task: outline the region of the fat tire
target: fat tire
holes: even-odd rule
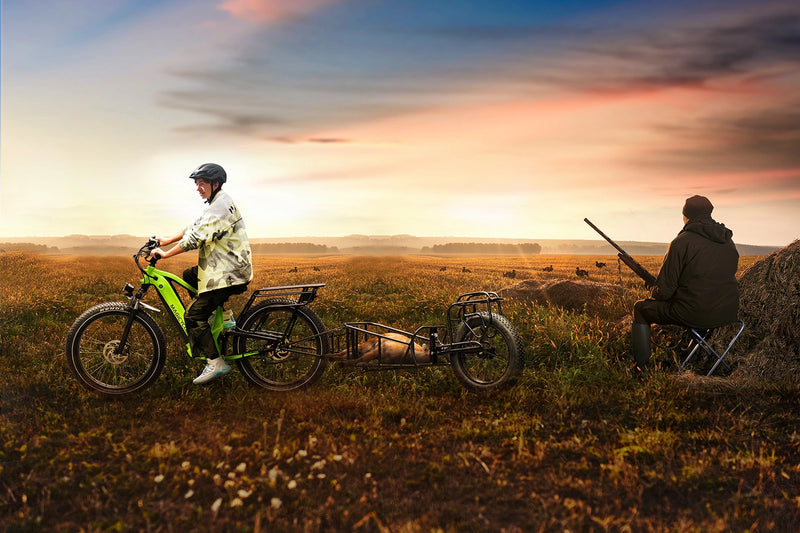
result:
[[[138,393],[157,379],[162,372],[166,358],[166,344],[163,332],[154,319],[141,310],[135,311],[127,353],[119,356],[110,352],[117,341],[131,312],[129,305],[122,302],[107,302],[95,306],[82,313],[69,328],[66,339],[65,351],[68,366],[83,387],[108,398],[117,398]],[[136,343],[132,350],[130,342]]]
[[[296,307],[297,319],[292,335],[295,341],[302,339],[308,339],[306,347],[310,354],[291,354],[281,350],[281,345],[255,356],[245,357],[236,361],[238,367],[244,377],[254,385],[268,390],[286,392],[305,388],[317,382],[322,376],[329,361],[323,356],[329,352],[329,339],[325,334],[326,329],[323,322],[313,310],[303,306],[297,307],[296,301],[286,298],[270,298],[252,307],[238,322],[242,330],[259,330],[267,320],[270,325],[285,325]],[[234,351],[238,354],[246,353],[257,348],[261,341],[237,336],[234,341]],[[279,328],[266,328],[271,331]]]
[[[517,330],[504,316],[493,313],[483,312],[471,316],[460,324],[454,336],[454,343],[478,340],[489,349],[485,352],[477,353],[468,352],[451,354],[451,365],[457,378],[465,388],[472,392],[484,392],[513,386],[521,375],[524,367],[524,346]],[[494,352],[494,356],[490,358],[485,357],[488,352]],[[476,337],[475,332],[481,337]]]

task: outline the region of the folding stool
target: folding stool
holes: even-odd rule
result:
[[[720,353],[712,347],[709,341],[715,330],[724,326],[706,329],[690,327],[686,328],[691,338],[688,348],[689,353],[681,365],[681,370],[695,355],[699,349],[703,349],[707,354],[716,358],[716,361],[706,376],[711,376],[716,370],[721,363],[729,372],[733,369],[723,360],[740,336],[745,326],[743,320],[738,320],[731,323],[740,325],[735,335],[730,341],[724,351]]]

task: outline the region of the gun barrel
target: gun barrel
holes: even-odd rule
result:
[[[641,278],[644,280],[647,286],[651,286],[655,284],[656,278],[651,274],[623,249],[618,245],[591,222],[588,218],[584,218],[584,221],[598,233],[616,249],[619,251],[618,257],[632,270]]]
[[[595,225],[587,218],[584,218],[584,221],[616,249],[623,254],[628,255],[625,251]]]

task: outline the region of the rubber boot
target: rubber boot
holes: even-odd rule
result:
[[[649,324],[641,323],[632,323],[632,344],[633,354],[637,369],[641,372],[645,370],[651,354],[651,329]]]

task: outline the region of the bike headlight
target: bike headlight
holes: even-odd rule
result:
[[[123,288],[123,292],[126,297],[128,298],[132,298],[133,296],[134,287],[130,283],[126,283]]]

